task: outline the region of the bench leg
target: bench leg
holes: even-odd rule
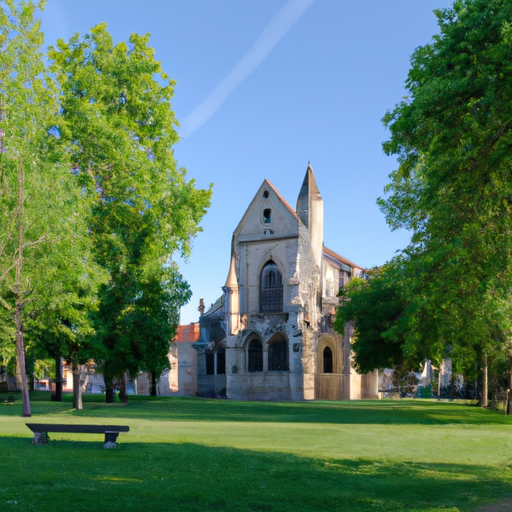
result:
[[[105,432],[105,438],[103,447],[106,449],[116,448],[117,444],[116,443],[117,438],[119,434],[118,432]]]
[[[33,444],[40,445],[42,445],[47,444],[49,437],[47,432],[36,432],[35,431],[34,436]]]

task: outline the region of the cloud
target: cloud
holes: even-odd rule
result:
[[[261,63],[296,22],[314,0],[288,0],[272,19],[249,50],[233,69],[214,90],[182,123],[181,136],[186,137],[190,135],[210,118],[234,89]]]

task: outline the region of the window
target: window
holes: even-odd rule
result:
[[[325,348],[323,352],[323,373],[333,373],[333,355],[331,350],[330,347],[325,347]]]
[[[271,342],[269,346],[268,357],[268,367],[269,371],[289,371],[288,356],[288,345],[286,339],[280,338],[275,341]]]
[[[261,341],[257,339],[254,339],[250,341],[248,349],[248,372],[256,372],[263,371],[263,351]]]
[[[214,369],[215,371],[214,353],[212,352],[206,352],[206,375],[214,375],[215,373]]]
[[[282,277],[277,266],[273,261],[269,261],[263,269],[261,276],[260,305],[260,312],[282,312],[283,306],[283,292]]]
[[[263,214],[263,219],[265,224],[269,224],[271,221],[271,209],[264,209]]]
[[[221,375],[226,373],[225,368],[225,351],[223,350],[218,352],[217,353],[217,375]]]

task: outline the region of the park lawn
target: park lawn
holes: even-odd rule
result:
[[[463,403],[420,400],[402,400],[339,402],[243,402],[195,398],[131,397],[128,405],[102,403],[99,396],[88,395],[82,411],[71,410],[70,395],[61,403],[50,402],[47,393],[33,393],[31,420],[22,418],[21,404],[0,406],[0,510],[53,511],[201,511],[205,510],[250,511],[398,511],[473,510],[482,505],[510,500],[512,511],[512,418]],[[49,446],[31,445],[31,432],[25,425],[26,421],[39,422],[117,424],[130,426],[130,432],[119,436],[117,450],[103,450],[101,435],[53,434]]]

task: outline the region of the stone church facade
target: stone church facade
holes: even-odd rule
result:
[[[333,325],[338,290],[353,276],[361,273],[361,268],[323,245],[323,202],[312,170],[309,165],[294,210],[267,179],[263,182],[233,234],[229,270],[222,297],[206,312],[201,311],[199,340],[194,345],[198,352],[197,385],[200,394],[225,394],[229,399],[252,400],[340,400],[378,397],[378,374],[357,375],[351,364],[351,328],[348,324],[343,335],[334,332]]]

